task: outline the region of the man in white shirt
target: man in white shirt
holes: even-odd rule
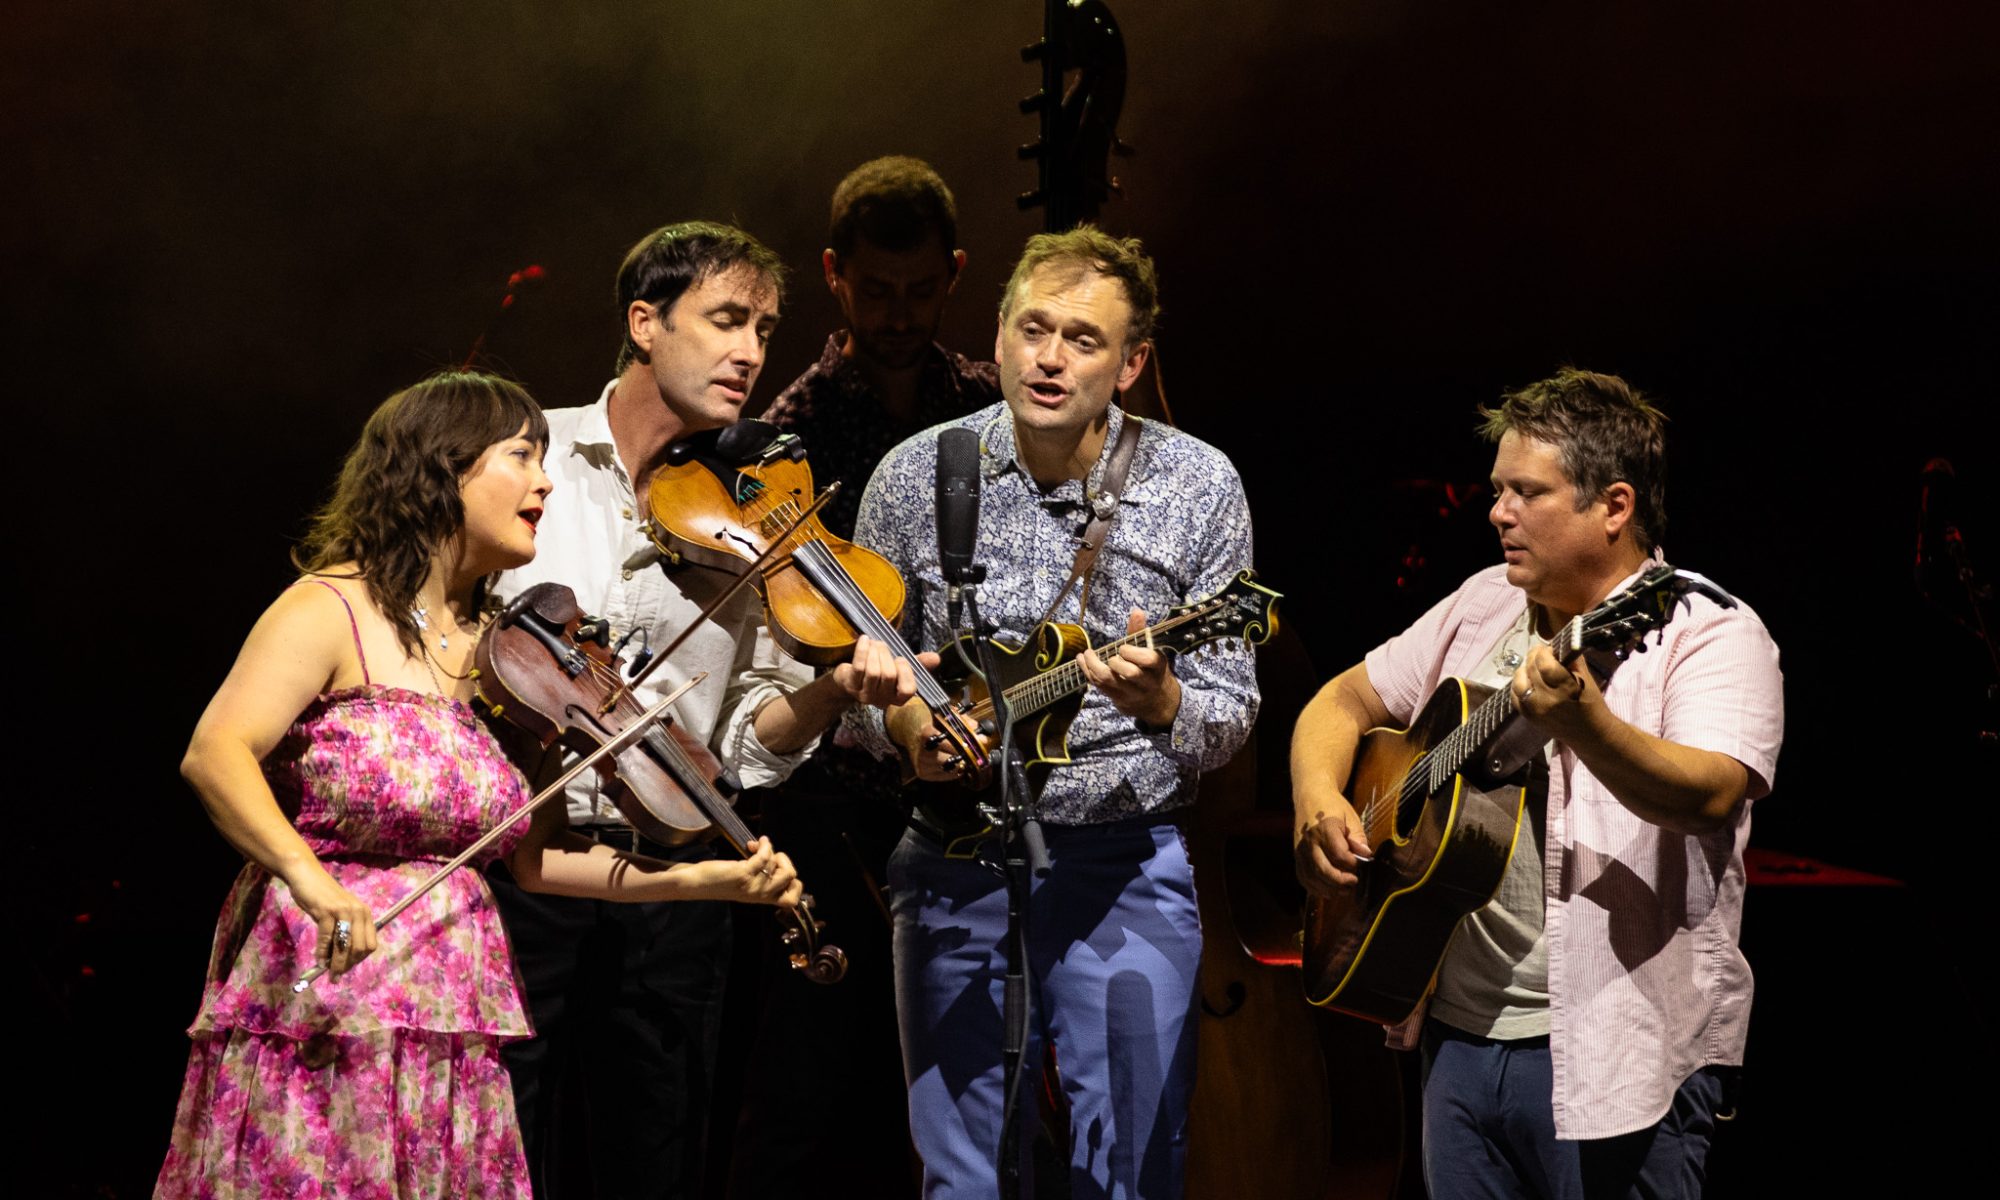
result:
[[[587,613],[605,618],[629,654],[666,647],[734,577],[690,564],[666,570],[627,562],[652,544],[642,529],[650,483],[674,441],[736,422],[761,368],[782,298],[782,266],[772,252],[739,229],[689,221],[655,230],[629,252],[617,278],[624,337],[614,378],[593,406],[550,411],[546,468],[555,485],[537,530],[540,551],[534,563],[503,575],[494,593],[507,598],[540,581],[566,584]],[[587,1093],[588,1177],[597,1197],[686,1196],[698,1194],[730,936],[728,906],[719,903],[621,904],[523,894],[502,876],[495,883],[526,986],[538,1037],[510,1047],[508,1057],[537,1196],[548,1200],[583,1173],[556,1159],[565,1090]],[[910,666],[863,638],[852,661],[819,675],[781,656],[764,625],[756,593],[745,586],[636,690],[647,706],[702,671],[708,676],[677,703],[673,715],[745,788],[777,783],[804,759],[824,730],[853,703],[888,704],[915,695]],[[671,848],[636,835],[588,774],[570,786],[568,814],[576,831],[616,847],[675,862],[711,857],[708,844]]]

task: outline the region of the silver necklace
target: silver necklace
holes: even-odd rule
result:
[[[430,629],[427,606],[417,605],[411,609],[411,617],[421,633]],[[449,648],[449,631],[440,631],[438,645],[439,650],[445,650]],[[457,627],[462,631],[463,625]]]

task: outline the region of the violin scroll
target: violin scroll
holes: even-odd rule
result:
[[[802,898],[796,914],[779,913],[778,917],[785,926],[781,939],[791,966],[803,972],[809,981],[819,984],[831,984],[842,980],[848,968],[848,960],[844,950],[835,945],[817,941],[816,935],[823,931],[825,922],[812,915],[812,898],[808,895]]]

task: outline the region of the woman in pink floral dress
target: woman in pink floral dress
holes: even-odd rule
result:
[[[156,1197],[528,1197],[528,1178],[500,1043],[530,1035],[505,934],[477,865],[458,870],[378,934],[372,919],[529,797],[523,781],[467,706],[486,577],[533,558],[536,522],[551,485],[540,464],[548,433],[540,411],[519,386],[481,374],[444,374],[390,397],[372,416],[298,557],[305,575],[262,615],[196,729],[182,768],[220,832],[250,860],[223,906],[169,1151],[156,1188]],[[790,862],[761,845],[751,858],[670,866],[610,850],[564,832],[562,806],[553,803],[496,848],[525,887],[623,901],[706,897],[791,905],[800,893]],[[301,995],[290,984],[317,961],[331,973]]]

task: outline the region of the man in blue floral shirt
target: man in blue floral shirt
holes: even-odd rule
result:
[[[1258,705],[1252,654],[1239,642],[1175,657],[1135,646],[1112,658],[1082,657],[1089,690],[1068,738],[1073,763],[1052,769],[1034,807],[1045,828],[1053,869],[1035,884],[1030,909],[1030,1070],[1042,1061],[1042,1038],[1053,1039],[1072,1112],[1072,1187],[1077,1195],[1180,1196],[1196,1039],[1196,990],[1201,944],[1191,869],[1181,831],[1202,771],[1221,765],[1244,743]],[[1126,416],[1113,401],[1143,370],[1157,311],[1155,270],[1137,242],[1087,229],[1032,238],[1005,291],[996,346],[1003,402],[952,423],[980,433],[982,485],[976,557],[988,570],[980,607],[1001,638],[1019,645],[1062,592],[1053,619],[1082,624],[1095,645],[1142,628],[1172,606],[1215,594],[1251,562],[1251,523],[1238,474],[1218,450],[1162,424],[1145,423],[1089,586],[1064,592],[1077,539],[1089,521]],[[981,860],[949,857],[934,839],[913,829],[889,862],[899,1011],[912,1126],[930,1197],[995,1196],[1002,1096],[1001,1017],[1006,901],[1004,880]],[[904,634],[916,649],[936,649],[949,638],[933,508],[937,429],[899,445],[874,474],[862,502],[855,537],[897,563],[908,585]],[[849,724],[877,753],[902,755],[926,780],[951,778],[948,751],[932,748],[929,712],[916,703]]]

